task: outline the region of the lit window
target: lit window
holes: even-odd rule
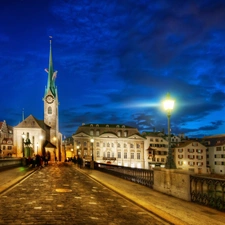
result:
[[[134,153],[131,153],[131,159],[134,159]]]
[[[137,159],[141,160],[140,159],[140,153],[137,153]]]

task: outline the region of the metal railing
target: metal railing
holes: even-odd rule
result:
[[[190,183],[191,201],[194,202],[222,211],[225,211],[225,181],[224,179],[212,178],[200,176],[191,175],[190,178]]]
[[[154,180],[154,171],[152,170],[143,169],[120,166],[108,164],[99,163],[95,163],[95,169],[99,170],[100,171],[105,172],[130,181],[153,188]]]
[[[197,204],[199,204],[225,212],[225,179],[221,179],[217,178],[207,177],[203,175],[190,175],[190,189],[191,201]],[[153,170],[133,168],[127,167],[108,164],[98,163],[95,162],[95,169],[130,181],[153,188],[154,180],[154,172]]]

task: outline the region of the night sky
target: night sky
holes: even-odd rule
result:
[[[38,119],[43,120],[43,101],[44,93],[47,82],[47,74],[43,69],[48,68],[49,52],[49,36],[52,36],[53,64],[54,70],[58,71],[56,82],[59,98],[59,120],[60,132],[67,137],[71,136],[82,123],[122,124],[135,127],[141,132],[146,131],[167,131],[167,116],[162,107],[162,102],[168,91],[175,100],[175,106],[171,118],[171,132],[177,135],[183,133],[189,137],[200,137],[225,133],[225,0],[159,0],[155,1],[143,0],[1,0],[0,17],[0,87],[1,91],[0,100],[0,121],[6,120],[7,124],[14,126],[21,122],[24,108],[25,118],[31,114]]]

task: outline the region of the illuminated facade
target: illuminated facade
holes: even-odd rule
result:
[[[56,159],[59,160],[64,160],[61,153],[62,151],[62,136],[59,131],[58,118],[58,104],[59,106],[57,89],[55,85],[55,81],[57,72],[53,70],[52,53],[51,39],[50,41],[49,65],[48,69],[44,69],[48,74],[47,86],[45,90],[44,99],[43,97],[44,105],[44,120],[40,120],[36,119],[33,115],[28,116],[27,118],[23,119],[23,121],[13,128],[13,134],[14,146],[16,149],[16,153],[17,157],[31,157],[35,154],[43,155],[47,153],[50,154],[50,160],[53,161]]]
[[[144,144],[145,138],[142,137],[137,129],[129,126],[114,124],[87,124],[79,127],[74,135],[72,136],[74,140],[74,150],[76,151],[76,155],[78,155],[88,161],[91,161],[92,157],[92,150],[94,161],[102,163],[107,163],[117,165],[132,167],[140,168],[144,168]],[[90,139],[94,139],[93,143]]]
[[[204,144],[207,148],[207,165],[212,173],[221,174],[221,175],[225,175],[225,135],[223,134],[221,135],[217,135],[206,137],[203,138],[203,142]]]
[[[5,120],[1,122],[0,123],[0,158],[7,157],[14,157],[16,154],[15,149],[13,147],[13,128],[7,124]]]
[[[177,168],[178,169],[182,169],[187,171],[196,173],[200,174],[203,173],[207,173],[206,154],[206,149],[207,149],[204,145],[197,141],[190,140],[186,140],[186,141],[177,144],[177,145],[174,149],[175,161]]]

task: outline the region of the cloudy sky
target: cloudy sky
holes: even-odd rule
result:
[[[26,117],[31,114],[38,119],[43,119],[43,100],[45,87],[47,83],[47,73],[43,70],[48,67],[49,47],[49,36],[52,36],[53,60],[54,69],[58,71],[56,82],[60,102],[59,109],[60,131],[67,137],[72,135],[82,123],[124,124],[138,128],[139,132],[148,131],[167,131],[167,117],[162,105],[162,101],[168,92],[175,100],[175,107],[172,113],[171,122],[171,131],[175,134],[183,133],[190,137],[199,137],[225,133],[225,7],[225,0],[159,0],[155,1],[147,0],[37,0],[2,0],[0,12],[0,87],[1,91],[0,100],[0,121],[6,120],[9,125],[14,126],[21,122],[23,108]]]

